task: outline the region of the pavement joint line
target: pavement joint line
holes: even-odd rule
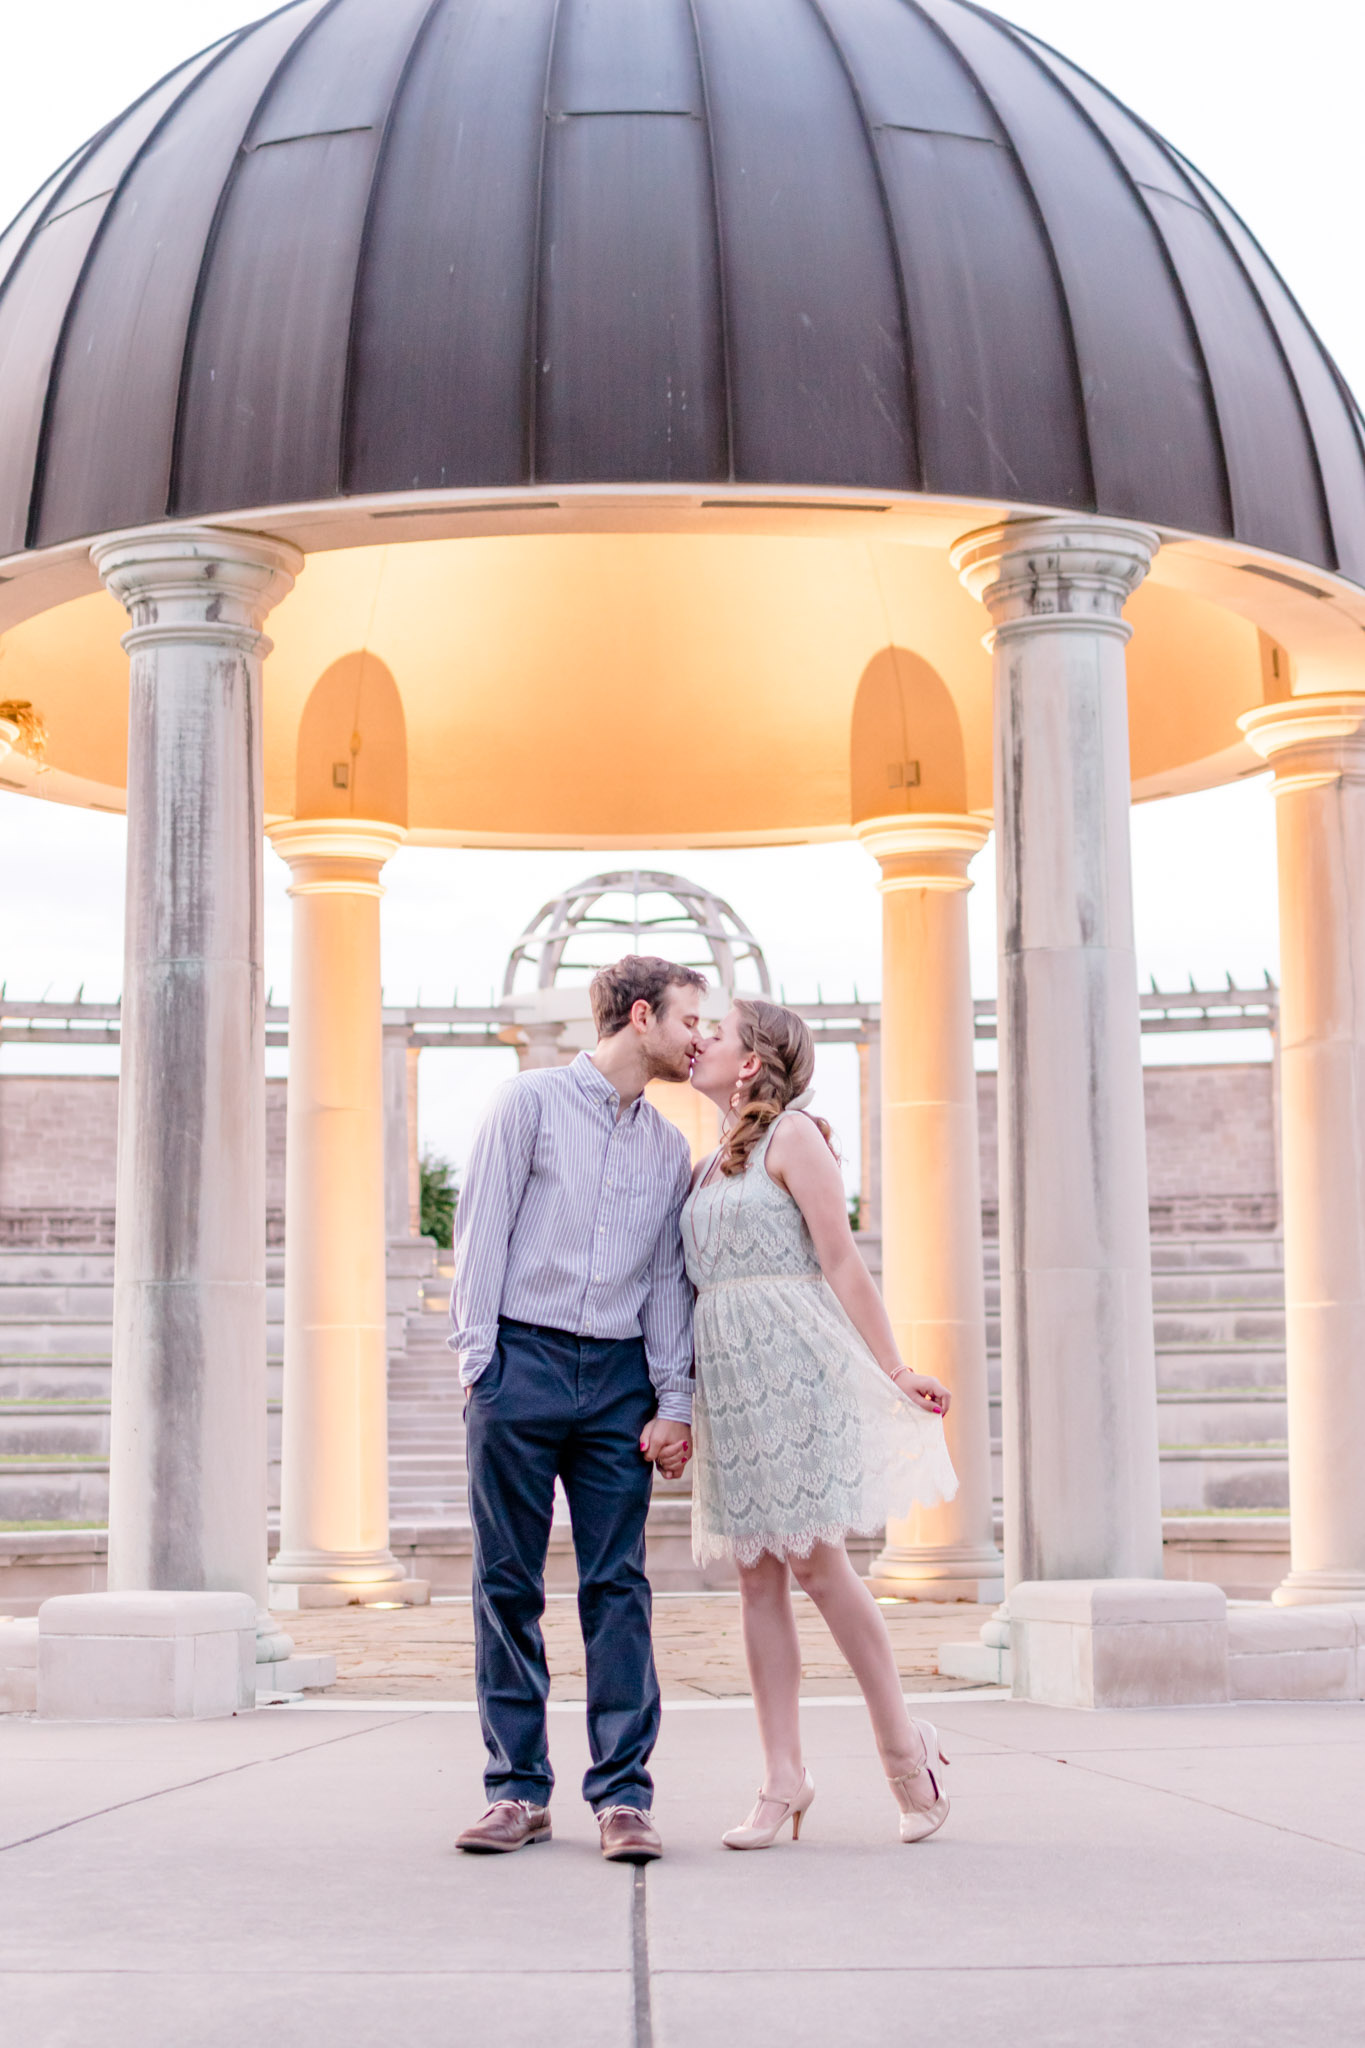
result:
[[[637,1865],[634,1871],[631,1912],[633,2048],[653,2048],[650,1959],[649,1955],[646,1865]]]
[[[1263,1828],[1327,1849],[1336,1850],[1358,1858],[1365,1857],[1365,1848],[1314,1834],[1279,1821],[1200,1797],[1182,1789],[1153,1783],[1145,1779],[1136,1779],[1057,1756],[1049,1752],[1037,1752],[1067,1769],[1074,1769],[1109,1783],[1156,1793]],[[1159,1753],[1140,1751],[1136,1754]]]
[[[1057,1961],[993,1963],[974,1960],[968,1963],[804,1964],[787,1961],[766,1967],[708,1963],[691,1967],[662,1966],[653,1973],[661,1977],[714,1977],[829,1976],[842,1978],[848,1975],[913,1976],[952,1975],[972,1978],[986,1974],[1002,1975],[1075,1972],[1155,1971],[1305,1967],[1321,1965],[1351,1965],[1365,1962],[1365,1952],[1346,1955],[1251,1956]]]
[[[177,1979],[195,1982],[205,1978],[259,1980],[262,1976],[285,1979],[320,1979],[333,1982],[338,1977],[410,1980],[485,1979],[509,1978],[516,1982],[528,1975],[574,1976],[618,1980],[625,1974],[620,1968],[559,1962],[541,1967],[526,1962],[515,1969],[505,1967],[383,1968],[363,1965],[303,1967],[283,1965],[263,1968],[251,1963],[232,1969],[197,1964],[181,1969],[120,1964],[69,1965],[63,1960],[59,1969],[50,1964],[0,1964],[0,1983],[11,1977],[148,1977],[160,1982]]]
[[[103,1817],[232,1775],[312,1753],[323,1748],[381,1731],[373,1727],[350,1730],[303,1745],[281,1756],[254,1757],[190,1779],[167,1785],[99,1809],[77,1815],[27,1836],[0,1843],[0,1854],[24,1847]],[[69,1724],[87,1727],[137,1725],[124,1722]]]
[[[478,1713],[478,1701],[386,1698],[329,1698],[321,1696],[274,1700],[258,1708],[262,1712],[357,1712],[373,1714]],[[663,1699],[664,1712],[727,1711],[752,1710],[754,1703],[751,1695],[708,1698]],[[992,1703],[1011,1699],[1007,1689],[979,1691],[912,1693],[902,1695],[908,1704],[936,1703],[942,1711],[944,1700]],[[818,1695],[801,1699],[801,1710],[865,1706],[862,1695],[835,1696]],[[586,1698],[549,1700],[547,1713],[582,1713],[587,1708]]]

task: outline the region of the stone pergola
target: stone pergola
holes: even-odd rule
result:
[[[1006,1578],[1031,1585],[1142,1581],[1133,1620],[1161,1620],[1155,1384],[1128,806],[1273,768],[1281,853],[1283,1138],[1293,1545],[1285,1603],[1365,1598],[1365,1002],[1356,984],[1365,955],[1365,467],[1359,411],[1247,228],[1188,163],[1065,59],[964,0],[626,0],[484,9],[467,0],[296,0],[174,71],[53,176],[0,240],[0,613],[6,694],[35,704],[51,733],[44,768],[12,750],[6,782],[129,816],[110,1532],[111,1588],[246,1592],[265,1610],[262,854],[266,833],[290,867],[294,914],[286,1392],[292,1498],[271,1591],[397,1582],[372,1450],[384,1423],[384,1200],[379,928],[382,866],[400,844],[612,848],[863,841],[884,901],[882,1143],[884,1289],[907,1359],[952,1384],[959,1499],[896,1538],[907,1575],[991,1584],[981,1243],[965,905],[972,854],[998,834]]]

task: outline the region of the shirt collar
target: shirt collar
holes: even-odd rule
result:
[[[618,1092],[602,1073],[586,1051],[579,1051],[569,1068],[580,1087],[587,1096],[610,1110],[613,1117],[628,1123],[636,1119],[644,1099],[643,1092],[622,1114]]]

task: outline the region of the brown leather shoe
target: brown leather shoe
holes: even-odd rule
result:
[[[602,1854],[606,1860],[642,1864],[661,1857],[663,1844],[648,1812],[628,1805],[612,1805],[600,1810],[597,1814],[601,1835]]]
[[[509,1853],[538,1842],[548,1842],[552,1837],[549,1809],[523,1800],[503,1799],[493,1803],[482,1817],[457,1838],[456,1848],[478,1854],[500,1854]]]

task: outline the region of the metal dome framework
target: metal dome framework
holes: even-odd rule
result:
[[[769,997],[772,987],[760,943],[730,905],[704,886],[672,873],[632,869],[595,874],[541,907],[511,953],[503,982],[503,1001],[514,999],[523,968],[534,968],[534,987],[544,990],[568,980],[580,979],[627,952],[656,953],[706,972],[727,998],[747,992],[740,986],[743,970],[750,969],[757,994]],[[673,910],[652,907],[672,902]]]
[[[0,557],[134,524],[370,494],[622,482],[827,487],[967,497],[1096,512],[1243,542],[1365,581],[1365,467],[1359,413],[1331,362],[1258,244],[1212,187],[1164,141],[1062,56],[967,0],[527,0],[501,11],[476,0],[295,0],[176,69],[74,156],[0,239]]]

